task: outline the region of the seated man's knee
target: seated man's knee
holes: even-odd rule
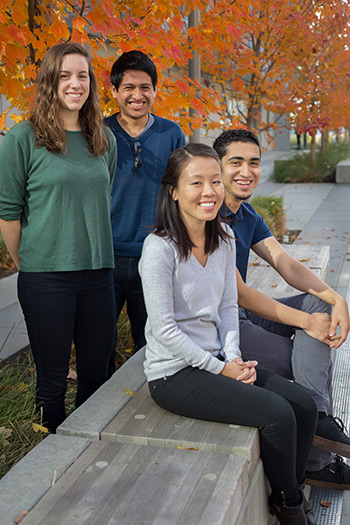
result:
[[[306,294],[303,302],[303,306],[302,310],[310,314],[318,312],[328,313],[331,316],[332,306],[319,298],[311,294]]]

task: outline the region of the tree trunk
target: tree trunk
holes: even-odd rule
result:
[[[322,153],[324,153],[327,151],[329,144],[329,131],[330,130],[326,129],[322,132],[321,149]]]
[[[313,168],[315,164],[316,156],[316,136],[314,135],[312,135],[311,139],[310,156],[310,160],[311,168]]]

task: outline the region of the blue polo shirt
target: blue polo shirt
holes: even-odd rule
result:
[[[246,281],[250,248],[257,243],[266,238],[273,235],[264,220],[249,203],[242,202],[236,214],[235,214],[224,204],[221,209],[221,213],[222,217],[225,217],[225,221],[231,228],[235,234],[236,246],[236,265],[244,281]]]

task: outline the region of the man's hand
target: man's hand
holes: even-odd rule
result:
[[[346,339],[350,329],[350,325],[349,314],[348,306],[345,300],[340,295],[338,299],[332,310],[331,319],[331,324],[329,333],[330,341],[331,339],[330,347],[336,349],[340,347]],[[341,328],[340,329],[340,333],[336,335],[337,327]]]
[[[309,315],[309,322],[308,326],[304,328],[305,332],[310,336],[316,339],[329,345],[329,347],[332,343],[332,339],[330,338],[331,322],[331,317],[326,313],[314,313]]]
[[[238,357],[230,362],[225,363],[225,365],[220,374],[248,384],[253,384],[256,380],[256,372],[255,368],[259,362],[255,361],[249,361],[243,362],[242,357]]]

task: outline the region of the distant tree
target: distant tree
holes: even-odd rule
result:
[[[273,130],[279,128],[279,120],[283,114],[288,118],[292,112],[296,114],[301,101],[310,107],[310,103],[318,104],[319,90],[324,88],[323,96],[328,93],[331,79],[331,70],[326,70],[329,57],[336,57],[348,44],[348,39],[345,29],[349,20],[349,2],[330,0],[256,0],[252,2],[223,0],[215,3],[215,8],[206,10],[202,15],[202,30],[197,43],[198,49],[202,49],[204,78],[207,85],[216,89],[220,93],[219,113],[226,127],[230,127],[238,122],[256,132]],[[327,72],[324,85],[320,85],[316,97],[315,88],[315,78],[317,70],[322,77]],[[263,108],[273,113],[275,117],[268,121],[262,112]],[[332,86],[336,85],[338,78],[334,76]],[[347,57],[347,68],[340,72],[345,73],[350,64]],[[207,35],[210,42],[210,46],[204,42]],[[330,122],[328,116],[324,122]]]

